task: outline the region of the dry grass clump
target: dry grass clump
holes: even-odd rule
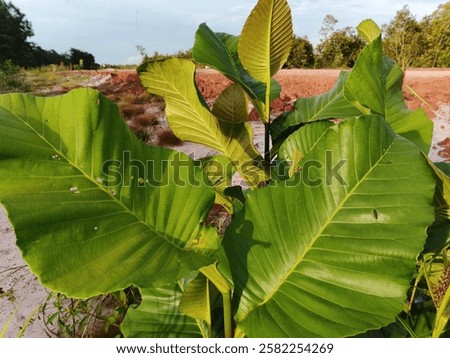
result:
[[[170,129],[165,129],[158,133],[157,141],[157,145],[160,146],[179,146],[183,144],[183,141],[177,137],[176,136]]]
[[[154,126],[158,124],[161,113],[158,111],[147,109],[148,105],[132,104],[122,105],[120,108],[121,113],[129,127],[136,135],[140,139],[144,142],[149,144],[154,142]]]
[[[145,113],[134,116],[133,120],[139,124],[141,126],[151,126],[155,125],[158,121],[158,116],[153,113],[143,112]]]
[[[145,111],[145,107],[141,105],[127,104],[120,106],[120,111],[123,116],[128,120],[130,120],[135,116],[143,114]]]

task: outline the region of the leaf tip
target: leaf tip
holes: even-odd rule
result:
[[[360,37],[369,42],[372,42],[382,34],[380,27],[371,19],[367,19],[363,21],[357,26],[358,34],[359,32]]]

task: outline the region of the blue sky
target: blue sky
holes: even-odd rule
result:
[[[150,55],[155,51],[162,53],[173,53],[179,50],[185,50],[193,47],[195,31],[200,23],[205,22],[215,31],[238,35],[247,17],[258,0],[225,0],[221,1],[201,0],[15,0],[9,0],[21,10],[32,24],[35,35],[31,40],[47,50],[53,49],[59,52],[66,52],[72,47],[92,53],[98,63],[123,64],[137,61],[136,45],[142,45]],[[320,41],[319,32],[324,16],[331,13],[338,21],[337,28],[348,26],[356,27],[363,19],[371,18],[381,25],[390,21],[404,5],[408,5],[412,13],[419,19],[432,13],[442,1],[427,0],[368,0],[364,1],[348,0],[288,0],[292,13],[295,33],[300,36],[306,35],[314,45]]]

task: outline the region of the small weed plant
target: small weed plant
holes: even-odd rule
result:
[[[67,297],[62,293],[51,292],[43,304],[40,309],[44,324],[48,332],[54,336],[61,337],[77,338],[96,337],[113,337],[120,334],[119,325],[129,307],[135,307],[139,300],[139,293],[134,289],[130,288],[125,290],[109,294],[105,294],[86,299],[75,299]]]
[[[120,330],[125,337],[275,337],[448,336],[449,301],[448,274],[450,180],[448,164],[433,164],[427,156],[431,143],[433,126],[423,110],[408,111],[402,95],[403,72],[399,66],[383,55],[381,30],[372,20],[364,20],[357,28],[366,44],[351,71],[341,73],[333,89],[321,95],[296,100],[293,110],[273,119],[270,105],[282,89],[273,77],[288,59],[293,36],[291,13],[287,0],[258,0],[239,37],[214,31],[202,23],[196,33],[192,60],[175,58],[146,62],[137,69],[142,83],[149,93],[164,97],[166,118],[176,138],[210,147],[212,156],[195,160],[175,150],[144,145],[132,134],[120,116],[117,107],[93,89],[78,89],[60,97],[44,98],[9,93],[0,97],[0,200],[7,210],[24,258],[44,286],[73,298],[85,298],[138,286],[142,300],[137,309],[128,309]],[[209,108],[197,89],[195,79],[196,63],[216,69],[233,81]],[[250,103],[265,126],[265,148],[262,154],[254,147],[252,128],[248,121]],[[214,204],[223,206],[231,214],[231,222],[222,235],[206,220]]]

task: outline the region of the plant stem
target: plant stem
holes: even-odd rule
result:
[[[418,274],[413,287],[413,290],[409,299],[408,312],[409,313],[411,312],[412,306],[414,302],[415,295],[420,281],[424,275],[425,265],[423,261],[420,265],[418,272]]]
[[[233,336],[232,319],[231,298],[231,292],[229,291],[227,292],[222,293],[223,301],[224,324],[225,338],[232,338]]]
[[[265,124],[265,134],[264,153],[264,158],[269,164],[271,159],[270,150],[270,121],[269,119],[269,123]]]
[[[210,265],[199,270],[216,286],[216,287],[222,295],[223,301],[224,324],[225,338],[232,338],[233,336],[232,318],[231,297],[231,289],[228,283],[218,271],[215,265]]]
[[[416,334],[414,332],[406,321],[399,316],[396,317],[397,320],[408,333],[409,334],[411,338],[417,338]]]

